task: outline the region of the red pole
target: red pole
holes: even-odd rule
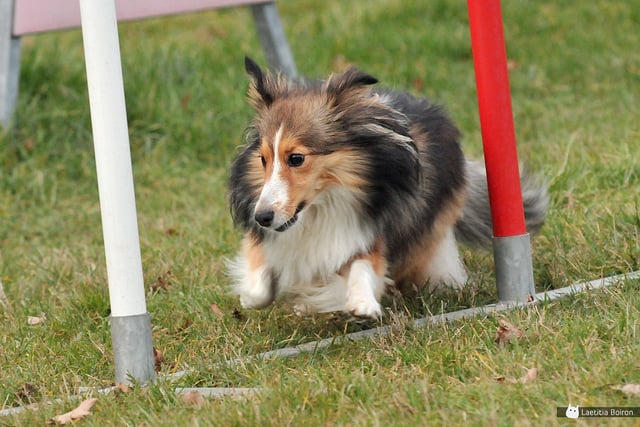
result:
[[[501,11],[499,0],[468,0],[468,9],[480,118],[491,209],[493,221],[494,237],[503,237],[526,234],[526,230],[520,183],[512,109]]]

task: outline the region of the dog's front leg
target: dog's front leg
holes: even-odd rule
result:
[[[276,280],[271,271],[265,263],[264,256],[262,252],[261,246],[248,236],[243,242],[241,253],[236,258],[230,265],[230,272],[235,277],[234,293],[240,296],[240,301],[243,308],[265,308],[273,302],[276,296]]]
[[[382,314],[381,306],[379,302],[384,291],[387,262],[379,252],[375,251],[367,255],[353,260],[350,266],[347,281],[347,294],[345,307],[345,311],[350,313],[354,316],[372,318],[380,318]]]

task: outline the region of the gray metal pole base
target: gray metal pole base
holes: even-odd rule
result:
[[[531,253],[530,235],[527,233],[522,235],[503,237],[494,237],[493,242],[495,270],[496,270],[496,281],[499,301],[507,303],[512,302],[527,302],[529,298],[535,295],[535,291]]]
[[[111,325],[115,372],[115,382],[131,385],[133,380],[145,385],[155,377],[155,365],[149,312],[141,315],[111,317]]]

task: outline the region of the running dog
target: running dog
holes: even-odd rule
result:
[[[244,308],[265,308],[278,298],[290,301],[298,314],[339,311],[366,318],[379,318],[382,313],[380,301],[383,295],[398,290],[405,294],[425,286],[464,286],[468,278],[457,248],[457,241],[482,247],[491,244],[492,229],[485,170],[481,164],[466,160],[459,145],[460,133],[441,107],[424,98],[393,90],[372,88],[378,79],[354,67],[321,81],[290,79],[280,74],[265,73],[251,58],[245,58],[245,68],[251,79],[248,98],[257,115],[246,131],[246,142],[231,165],[229,188],[231,210],[234,221],[245,233],[240,252],[229,264],[234,290]],[[538,231],[545,219],[548,201],[546,187],[524,174],[521,183],[528,232]]]

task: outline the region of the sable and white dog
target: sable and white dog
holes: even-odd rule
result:
[[[263,72],[255,62],[246,57],[245,66],[251,80],[248,97],[257,114],[247,133],[247,141],[232,165],[230,175],[230,202],[234,221],[246,232],[239,255],[229,265],[236,292],[244,308],[265,308],[278,297],[291,301],[299,314],[318,312],[344,311],[360,317],[376,318],[382,315],[380,299],[392,286],[405,293],[428,285],[432,287],[442,284],[461,288],[466,282],[467,275],[457,249],[456,238],[467,244],[490,245],[492,231],[485,172],[482,165],[465,160],[459,144],[460,133],[441,108],[427,100],[396,91],[370,88],[378,80],[354,67],[321,81],[297,81]],[[547,206],[547,189],[523,175],[522,183],[526,222],[530,232],[536,231],[544,222]]]

